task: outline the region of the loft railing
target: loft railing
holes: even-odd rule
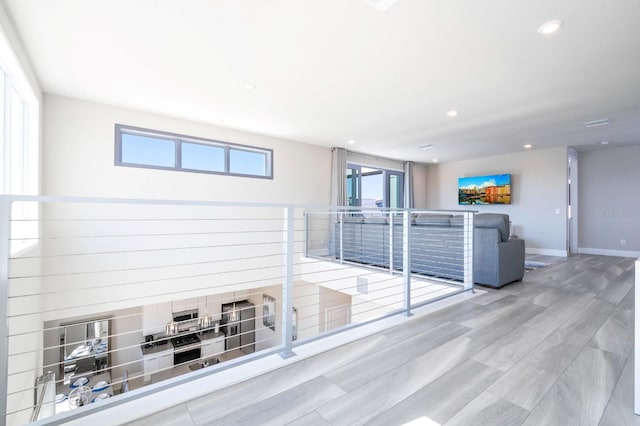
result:
[[[391,274],[412,273],[424,278],[461,286],[465,289],[473,288],[473,220],[475,212],[467,211],[379,209],[366,209],[350,207],[331,212],[309,211],[305,214],[308,233],[306,251],[307,255],[356,265],[364,265],[389,271]],[[328,234],[329,244],[324,245]]]
[[[0,313],[2,360],[0,364],[0,401],[7,425],[24,424],[36,419],[41,424],[60,424],[178,385],[277,353],[284,357],[293,356],[297,346],[389,315],[410,314],[412,307],[472,288],[472,213],[463,213],[462,225],[447,231],[454,247],[439,257],[462,259],[463,280],[449,280],[412,272],[411,259],[420,259],[419,246],[436,237],[417,234],[416,211],[398,210],[385,212],[390,224],[379,228],[389,243],[380,258],[389,262],[379,266],[377,254],[363,253],[359,263],[350,258],[348,235],[355,213],[297,205],[55,197],[0,196]],[[178,347],[171,339],[195,335],[199,351],[182,360],[174,355],[193,346]],[[380,235],[361,231],[360,247],[372,247]],[[77,398],[79,379],[88,378],[86,401]],[[197,312],[199,317],[174,322],[174,316],[186,312]],[[109,385],[104,389],[94,386],[103,379]],[[113,395],[104,401],[97,398],[103,394]],[[46,393],[42,384],[46,377]]]

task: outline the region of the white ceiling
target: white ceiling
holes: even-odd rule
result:
[[[427,162],[436,157],[442,162],[521,151],[528,142],[536,149],[565,145],[595,147],[602,140],[610,141],[609,147],[640,143],[640,2],[636,0],[483,0],[401,0],[382,13],[363,0],[2,0],[6,3],[45,92],[148,111],[320,145],[341,146],[376,155]],[[541,36],[535,29],[551,18],[564,20],[563,28],[553,36]],[[609,117],[610,125],[587,130],[581,122]],[[454,119],[445,115],[450,108],[460,112]],[[436,148],[424,152],[418,147],[430,143]]]

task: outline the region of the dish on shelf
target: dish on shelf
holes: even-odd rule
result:
[[[83,386],[89,382],[89,379],[86,377],[81,377],[71,384],[70,387],[75,388],[81,386]]]
[[[100,381],[93,386],[92,390],[95,392],[100,391],[106,389],[109,385],[110,384],[106,381]]]
[[[58,403],[59,403],[67,399],[67,395],[64,394],[64,393],[60,393],[55,396],[55,402]]]
[[[106,399],[111,397],[112,395],[108,393],[101,393],[95,398],[94,398],[92,402],[94,402]]]

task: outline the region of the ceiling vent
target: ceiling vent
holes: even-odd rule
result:
[[[386,11],[388,9],[396,3],[399,1],[397,0],[366,0],[368,3],[378,10],[382,12]]]
[[[609,119],[607,118],[604,118],[596,120],[581,123],[586,127],[589,128],[601,126],[610,124],[609,123]]]

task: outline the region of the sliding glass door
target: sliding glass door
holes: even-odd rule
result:
[[[362,165],[352,164],[348,164],[346,173],[347,197],[347,202],[349,206],[356,206],[370,208],[399,208],[403,206],[404,198],[404,172],[398,171],[374,168]]]

